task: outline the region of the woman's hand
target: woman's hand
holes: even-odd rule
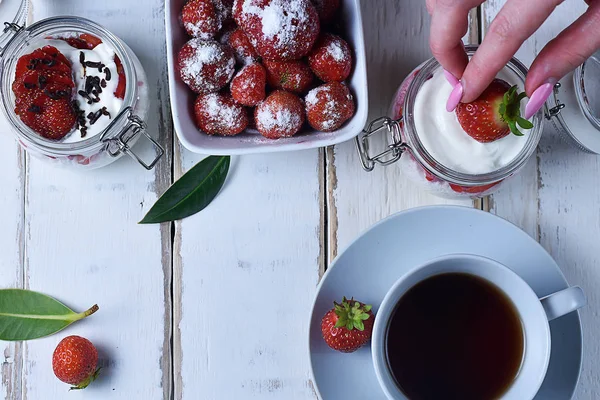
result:
[[[427,8],[432,17],[430,46],[433,54],[445,69],[461,81],[457,84],[448,104],[448,109],[453,110],[461,102],[471,102],[479,96],[524,43],[543,23],[563,0],[508,0],[504,6],[493,21],[482,43],[469,62],[461,40],[468,30],[468,14],[471,9],[482,4],[485,0],[427,0]],[[534,61],[527,76],[526,91],[530,99],[526,109],[525,117],[529,118],[541,108],[552,92],[554,84],[569,72],[575,69],[600,48],[600,0],[585,0],[589,5],[588,10],[578,19],[547,44]]]

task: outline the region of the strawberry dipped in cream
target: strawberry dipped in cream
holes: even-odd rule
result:
[[[525,96],[518,94],[524,89],[518,85],[519,79],[514,73],[507,69],[502,70],[495,80],[479,99],[470,104],[459,104],[455,112],[446,111],[446,103],[453,88],[446,79],[442,69],[438,69],[429,80],[424,83],[417,94],[414,109],[414,123],[423,146],[432,157],[446,167],[458,172],[475,175],[493,172],[511,163],[522,151],[527,143],[527,135],[533,124],[521,118],[521,101]]]

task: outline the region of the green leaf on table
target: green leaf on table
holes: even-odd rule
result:
[[[185,218],[201,211],[210,204],[222,188],[228,173],[230,162],[230,156],[210,156],[197,164],[170,187],[158,200],[139,224],[149,224],[173,221]]]
[[[10,341],[29,340],[44,337],[60,331],[71,324],[96,312],[99,308],[95,305],[83,313],[76,313],[63,304],[49,296],[33,291],[18,289],[0,289],[0,340]]]

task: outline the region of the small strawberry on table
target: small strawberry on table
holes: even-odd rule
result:
[[[78,389],[83,389],[96,379],[100,370],[97,366],[98,358],[98,354],[96,349],[90,341],[80,336],[70,336],[63,339],[58,345],[54,352],[52,361],[54,373],[59,380],[72,385],[71,390]]]

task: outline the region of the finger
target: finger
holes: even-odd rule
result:
[[[434,56],[446,70],[458,78],[462,76],[468,62],[468,58],[464,49],[462,42],[462,37],[467,33],[468,27],[468,14],[471,9],[481,4],[484,0],[437,0],[435,6],[431,22],[430,45],[431,50]]]
[[[432,15],[434,11],[436,2],[436,0],[426,0],[426,6],[429,14]]]
[[[478,98],[496,76],[499,71],[505,66],[518,50],[523,43],[538,29],[562,0],[509,0],[492,22],[483,42],[474,55],[466,68],[461,81],[464,88],[462,102],[470,102]]]
[[[534,90],[549,81],[558,81],[569,72],[575,69],[596,52],[600,47],[600,2],[595,1],[584,14],[545,46],[533,63],[527,76],[526,89],[527,93],[532,95]]]

